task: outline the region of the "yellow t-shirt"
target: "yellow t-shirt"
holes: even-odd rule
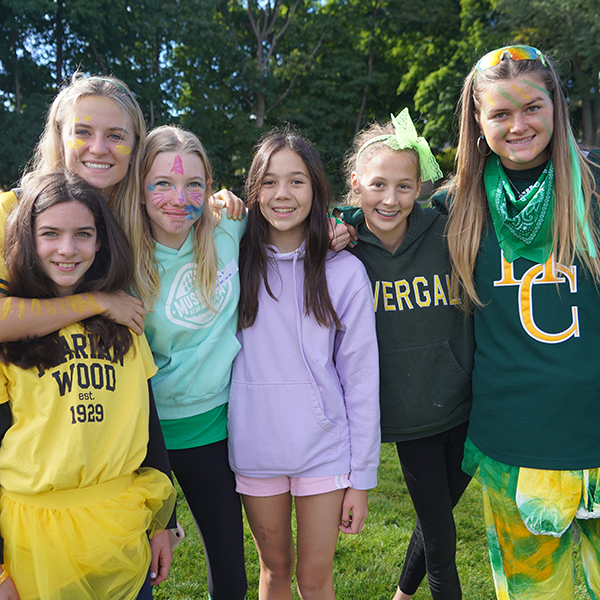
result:
[[[145,336],[134,335],[134,344],[120,364],[97,356],[82,326],[75,324],[61,330],[60,334],[73,352],[63,363],[46,371],[36,368],[26,369],[0,363],[0,403],[10,402],[14,421],[0,445],[0,480],[2,487],[15,493],[32,494],[53,490],[64,490],[95,485],[135,471],[140,466],[147,453],[149,408],[147,380],[157,371]]]
[[[17,202],[17,197],[13,191],[0,194],[0,295],[6,294],[8,281],[8,274],[4,258],[4,249],[3,245],[5,230],[7,216]]]

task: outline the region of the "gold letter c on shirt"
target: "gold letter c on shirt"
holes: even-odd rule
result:
[[[536,264],[525,272],[520,280],[515,280],[513,266],[506,261],[502,252],[502,270],[503,276],[502,280],[494,282],[494,286],[519,285],[519,314],[522,325],[527,334],[538,341],[551,344],[564,342],[571,337],[579,337],[578,306],[571,306],[572,324],[565,330],[558,333],[548,333],[542,330],[536,325],[533,312],[533,302],[532,298],[533,284],[555,284],[565,283],[565,277],[569,284],[570,293],[577,293],[576,265],[568,268],[555,262],[553,253],[545,264]]]

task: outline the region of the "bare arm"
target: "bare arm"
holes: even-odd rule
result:
[[[106,294],[97,292],[50,299],[27,299],[12,297],[0,298],[0,343],[45,335],[93,316],[102,314],[127,327],[139,334],[143,333],[145,311],[141,300],[122,292],[115,294]]]
[[[20,598],[15,585],[12,579],[8,576],[0,585],[0,600],[18,600]]]

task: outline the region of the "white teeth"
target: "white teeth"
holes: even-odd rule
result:
[[[512,144],[519,144],[528,142],[534,137],[532,136],[531,136],[526,139],[522,140],[511,140],[507,143]]]
[[[84,162],[84,165],[89,168],[99,170],[106,170],[108,169],[112,166],[108,164],[98,163]]]
[[[58,266],[62,268],[72,268],[78,263],[57,263]]]
[[[376,212],[382,216],[387,217],[391,217],[396,215],[400,212],[398,211],[385,211],[378,209],[376,209]]]
[[[291,208],[287,209],[281,208],[273,208],[274,212],[278,213],[287,214],[292,212],[296,209]]]

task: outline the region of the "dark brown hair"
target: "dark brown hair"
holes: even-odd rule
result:
[[[74,293],[95,292],[114,293],[130,287],[133,275],[133,257],[131,249],[100,191],[96,189],[75,175],[64,171],[58,171],[31,179],[22,193],[16,206],[8,217],[4,243],[4,253],[9,276],[8,295],[23,298],[54,298],[57,294],[54,284],[41,267],[36,248],[35,223],[37,216],[54,205],[65,202],[79,202],[85,205],[93,215],[100,247],[91,266],[74,288]],[[0,344],[0,355],[4,361],[26,369],[35,366],[50,368],[64,361],[66,350],[58,331],[35,339]],[[82,321],[83,328],[93,336],[98,353],[110,356],[113,362],[121,360],[131,347],[133,340],[129,329],[103,316],[99,315]]]
[[[304,288],[304,307],[306,315],[313,314],[319,325],[329,327],[332,323],[339,329],[341,324],[332,304],[327,285],[325,265],[329,245],[327,209],[329,205],[329,190],[323,165],[320,158],[310,142],[296,132],[287,130],[282,132],[272,131],[259,141],[246,183],[248,211],[248,229],[240,245],[240,272],[241,294],[239,316],[239,328],[250,327],[255,321],[258,311],[258,291],[262,280],[271,298],[276,299],[269,285],[267,271],[269,261],[265,245],[269,237],[268,223],[260,210],[259,197],[264,175],[274,154],[288,147],[300,157],[306,166],[310,177],[313,195],[311,209],[305,223]]]

